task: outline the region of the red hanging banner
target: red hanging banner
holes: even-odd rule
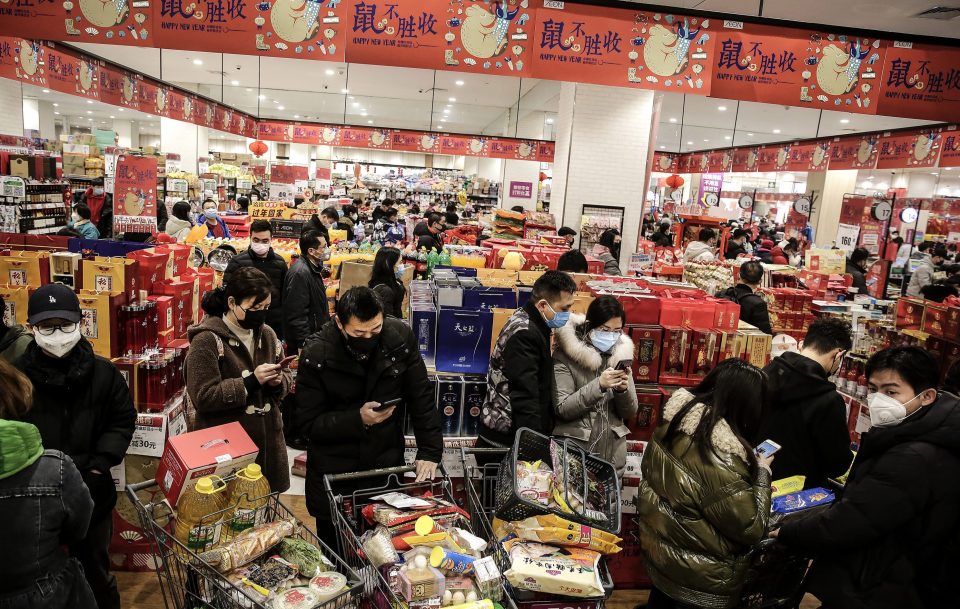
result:
[[[872,134],[864,136],[844,138],[835,138],[831,145],[828,168],[832,170],[849,169],[872,169],[876,167],[877,160],[879,153],[879,135]]]
[[[813,149],[806,168],[800,170],[813,171],[826,171],[830,158],[831,143],[828,140],[812,143]]]
[[[285,165],[271,164],[270,169],[270,179],[271,183],[284,184],[292,185],[298,180],[308,180],[308,167],[295,165]]]
[[[533,11],[528,0],[487,2],[455,0],[416,0],[368,1],[347,2],[347,52],[350,62],[526,77],[531,76],[531,36]]]
[[[942,141],[942,136],[938,130],[926,130],[921,132],[902,135],[893,135],[881,138],[879,146],[879,154],[876,169],[882,169],[913,168],[913,167],[924,168],[935,167],[939,158]]]
[[[537,149],[536,142],[527,140],[521,140],[501,138],[492,138],[489,142],[489,150],[488,157],[495,158],[515,160],[524,160],[537,161]]]
[[[245,0],[208,0],[201,2],[182,0],[162,0],[159,4],[157,36],[157,47],[166,48],[344,62],[345,49],[344,22],[345,4],[336,0],[285,0],[249,2]]]
[[[713,151],[708,154],[708,171],[711,173],[720,173],[732,171],[733,161],[733,149],[724,149],[726,150]]]
[[[782,158],[784,166],[789,147],[788,145],[784,151],[785,146],[776,145],[764,146],[760,148],[757,160],[757,167],[754,171],[769,172],[776,171]]]
[[[753,172],[758,171],[758,164],[760,149],[759,147],[754,147],[750,148],[740,148],[735,150],[733,154],[733,160],[732,171],[737,172]]]
[[[129,2],[125,0],[66,0],[59,2],[52,0],[17,0],[12,4],[0,4],[0,23],[4,32],[41,40],[53,40],[73,43],[77,42],[150,47],[154,46],[152,35],[153,12],[148,1]]]
[[[555,156],[555,142],[550,142],[542,141],[538,143],[537,161],[545,163],[553,163]]]
[[[536,42],[533,60],[534,70],[538,77],[608,85],[704,94],[710,94],[716,35],[710,20],[664,13],[579,5],[570,3],[562,10],[539,8],[536,13]]]
[[[99,81],[100,85],[100,99],[106,103],[120,107],[139,109],[139,102],[137,91],[138,77],[132,73],[110,66],[103,65],[100,69]]]
[[[714,82],[711,95],[718,97],[859,113],[876,114],[879,94],[879,82],[883,65],[884,43],[876,39],[845,36],[739,22],[726,22],[718,36]],[[735,24],[737,29],[726,25]]]
[[[948,129],[944,129],[943,135],[943,141],[941,153],[938,166],[942,168],[960,166],[960,131],[956,131],[956,126]]]
[[[440,138],[435,135],[423,132],[409,131],[394,131],[392,135],[392,149],[402,151],[436,153],[440,151]]]
[[[156,207],[157,171],[157,159],[152,156],[121,155],[117,162],[114,186],[114,215],[113,219],[114,233],[129,232],[150,232],[156,234],[157,230]]]
[[[679,169],[678,165],[679,155],[670,153],[654,152],[653,171],[667,173],[677,173]]]
[[[141,79],[138,84],[137,90],[138,100],[138,105],[140,110],[149,114],[157,113],[158,89],[157,85],[152,82],[145,79]]]
[[[937,47],[909,42],[895,42],[887,47],[879,104],[879,114],[937,120],[941,120],[948,116],[960,117],[960,49],[949,47]]]

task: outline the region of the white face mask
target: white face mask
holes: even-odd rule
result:
[[[873,393],[869,395],[867,400],[870,413],[871,424],[875,427],[889,427],[897,425],[907,418],[908,414],[905,406],[921,395],[920,394],[903,403],[888,395],[880,393]]]
[[[68,354],[79,342],[82,338],[79,325],[78,324],[73,332],[67,333],[57,330],[50,336],[44,336],[38,332],[34,334],[34,338],[37,344],[43,351],[56,358],[61,358]]]
[[[74,224],[78,223],[80,220],[81,219],[79,215],[75,213],[73,213],[71,217],[72,220]]]
[[[253,252],[259,256],[265,256],[271,248],[270,244],[260,243],[251,243],[250,248]]]

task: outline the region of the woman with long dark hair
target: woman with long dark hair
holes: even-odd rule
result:
[[[384,247],[378,250],[374,262],[371,278],[368,283],[368,287],[372,288],[381,301],[385,314],[402,319],[402,308],[406,290],[401,282],[405,268],[400,250],[393,247]]]
[[[554,367],[557,421],[553,435],[571,438],[588,450],[613,464],[621,474],[626,464],[626,436],[630,433],[624,421],[636,415],[638,407],[637,396],[631,373],[631,366],[634,354],[634,343],[622,332],[627,319],[622,305],[614,296],[602,295],[589,304],[586,316],[572,313],[568,323],[556,331],[556,349],[554,353]],[[616,369],[619,362],[628,362],[625,369]]]
[[[205,294],[202,305],[206,316],[201,323],[188,329],[190,344],[185,363],[186,386],[193,412],[188,413],[191,431],[238,421],[259,449],[257,460],[274,491],[285,492],[289,487],[289,469],[279,405],[291,385],[292,379],[289,369],[280,365],[283,355],[281,345],[274,332],[265,322],[271,299],[272,285],[270,279],[261,271],[252,267],[242,267],[232,274],[229,284]]]
[[[610,228],[603,232],[598,241],[593,247],[591,254],[597,258],[604,262],[604,274],[609,275],[622,275],[619,265],[621,235],[619,230]]]
[[[739,605],[739,595],[747,575],[750,548],[766,537],[770,511],[771,457],[757,459],[753,447],[759,443],[758,431],[767,400],[768,382],[764,371],[736,358],[722,361],[700,384],[690,390],[678,389],[664,407],[662,419],[643,454],[641,483],[637,501],[641,544],[645,553],[645,562],[654,585],[647,608],[727,608]]]

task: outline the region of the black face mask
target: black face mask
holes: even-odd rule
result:
[[[349,335],[345,333],[343,335],[348,351],[359,361],[363,362],[370,358],[370,357],[379,345],[380,337],[379,333],[370,337],[358,337]]]
[[[237,319],[238,325],[247,330],[256,330],[263,326],[266,320],[268,311],[264,310],[259,311],[249,310],[244,310],[245,314],[244,319]]]

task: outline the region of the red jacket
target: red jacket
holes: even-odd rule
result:
[[[771,257],[771,261],[773,264],[788,265],[789,263],[789,259],[780,246],[776,246],[770,251]]]
[[[85,203],[89,208],[91,212],[91,223],[97,225],[100,221],[101,216],[106,198],[105,190],[100,196],[95,196],[93,187],[88,187],[84,195]]]

